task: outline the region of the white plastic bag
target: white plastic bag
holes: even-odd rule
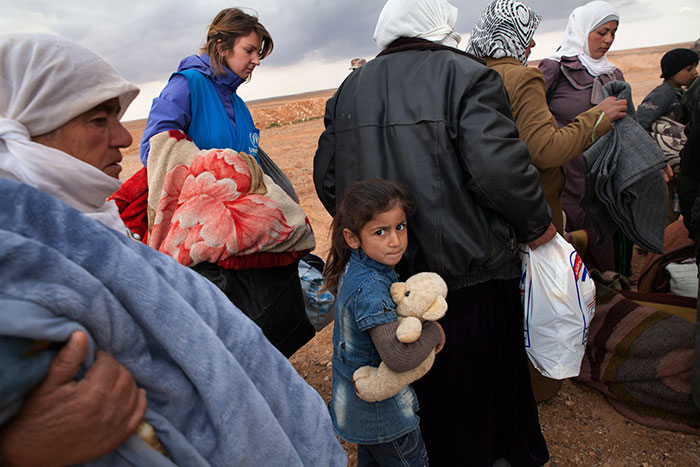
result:
[[[557,233],[552,240],[532,251],[525,243],[521,248],[522,270],[520,288],[523,300],[524,314],[524,331],[526,351],[533,365],[542,375],[555,379],[563,379],[578,376],[587,341],[589,325],[595,311],[595,285],[581,259],[572,245]]]

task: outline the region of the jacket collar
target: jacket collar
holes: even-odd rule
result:
[[[485,65],[485,62],[480,58],[456,48],[447,46],[419,38],[411,38],[401,37],[392,42],[389,46],[380,52],[376,57],[409,50],[446,50],[463,55]]]
[[[384,273],[392,271],[393,267],[380,263],[376,261],[371,258],[360,248],[359,248],[352,251],[351,258],[356,261],[369,268],[374,269],[380,272]]]
[[[223,86],[231,89],[235,91],[239,85],[243,83],[245,80],[237,75],[226,66],[223,67],[224,75],[216,74],[211,70],[210,57],[206,53],[202,53],[200,57],[202,61],[206,63],[210,71],[212,79]]]
[[[490,66],[501,64],[510,64],[522,66],[527,66],[522,64],[518,59],[511,57],[494,58],[488,57],[484,57],[485,65]]]
[[[224,74],[215,74],[211,67],[210,56],[203,52],[199,57],[195,55],[187,57],[181,61],[178,71],[182,71],[188,69],[195,69],[209,77],[216,83],[221,86],[229,89],[234,92],[245,80],[231,71],[228,67],[224,66]]]

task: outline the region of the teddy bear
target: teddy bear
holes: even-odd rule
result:
[[[435,321],[443,317],[447,309],[446,297],[448,289],[446,283],[438,274],[431,272],[421,272],[410,277],[404,282],[396,282],[391,285],[390,292],[396,307],[399,325],[396,331],[397,339],[403,343],[411,343],[417,341],[421,334],[423,320]],[[362,399],[369,402],[381,401],[395,395],[400,389],[425,375],[432,366],[435,356],[434,349],[419,366],[406,372],[393,372],[382,361],[378,367],[364,366],[357,369],[353,375],[353,381],[357,395]]]

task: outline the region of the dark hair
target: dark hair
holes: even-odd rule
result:
[[[376,214],[385,212],[393,208],[399,202],[407,216],[415,211],[415,203],[410,192],[403,187],[391,181],[378,179],[370,179],[353,183],[344,191],[331,225],[331,246],[323,272],[325,283],[325,289],[335,292],[341,272],[349,260],[352,249],[346,243],[343,232],[346,228],[359,237],[363,226],[374,218]]]
[[[246,13],[237,8],[227,8],[218,13],[209,26],[205,45],[200,50],[210,56],[210,64],[215,73],[223,75],[225,60],[221,52],[232,48],[239,37],[246,36],[255,31],[261,38],[261,46],[258,57],[262,60],[273,51],[273,42],[271,36],[264,26],[259,22],[257,17]]]

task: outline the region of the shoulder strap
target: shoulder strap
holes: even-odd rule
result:
[[[557,75],[555,80],[552,85],[547,91],[546,96],[546,100],[547,104],[549,104],[553,96],[560,84],[564,76],[561,68],[561,64],[559,64]]]

